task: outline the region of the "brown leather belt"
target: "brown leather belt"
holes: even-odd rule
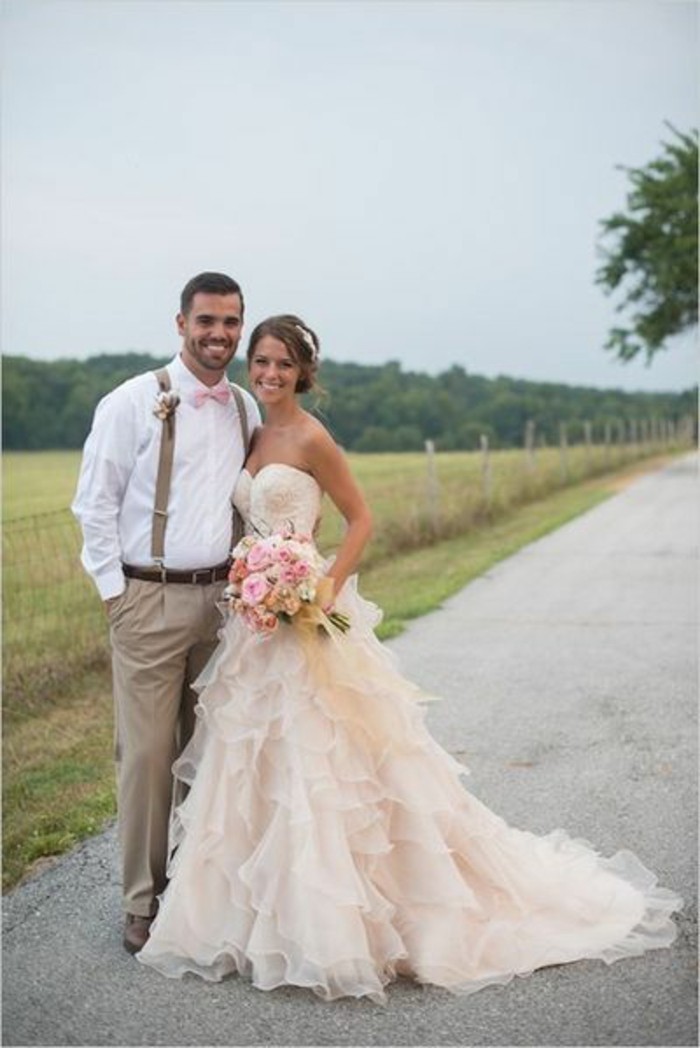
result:
[[[123,572],[126,577],[148,582],[186,584],[207,585],[227,579],[230,568],[230,561],[213,567],[193,570],[181,570],[150,568],[144,568],[123,564]]]

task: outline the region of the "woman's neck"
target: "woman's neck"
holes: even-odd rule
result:
[[[265,425],[274,428],[284,428],[300,421],[304,413],[302,408],[295,402],[291,403],[271,405],[265,409]]]

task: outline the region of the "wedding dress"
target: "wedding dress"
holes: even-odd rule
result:
[[[440,747],[425,728],[421,691],[400,675],[392,655],[374,636],[379,610],[359,596],[351,579],[336,602],[352,621],[348,634],[303,636],[283,623],[271,637],[253,634],[235,615],[225,621],[220,645],[201,678],[197,728],[191,742],[173,768],[177,777],[193,785],[174,816],[169,882],[140,961],[173,978],[190,971],[212,981],[238,971],[263,990],[289,984],[309,988],[327,1000],[348,995],[383,1001],[385,985],[399,974],[464,993],[527,974],[540,967],[593,957],[609,962],[671,944],[676,934],[670,915],[682,903],[625,850],[608,859],[559,830],[542,837],[510,827],[464,789],[458,777],[467,770]],[[274,464],[240,478],[233,498],[250,527],[268,532],[292,523],[298,532],[312,533],[320,511],[321,491],[312,476],[287,465]]]

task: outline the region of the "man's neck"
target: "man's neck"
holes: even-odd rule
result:
[[[185,358],[182,352],[180,352],[179,359],[183,366],[199,381],[208,387],[212,387],[218,384],[226,377],[226,373],[225,369],[215,371],[204,368],[194,368]]]

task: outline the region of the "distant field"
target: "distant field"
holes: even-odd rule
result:
[[[2,457],[3,492],[2,503],[2,517],[3,523],[25,517],[54,512],[68,508],[74,493],[80,462],[80,453],[76,451],[49,451],[45,452],[5,452]]]

